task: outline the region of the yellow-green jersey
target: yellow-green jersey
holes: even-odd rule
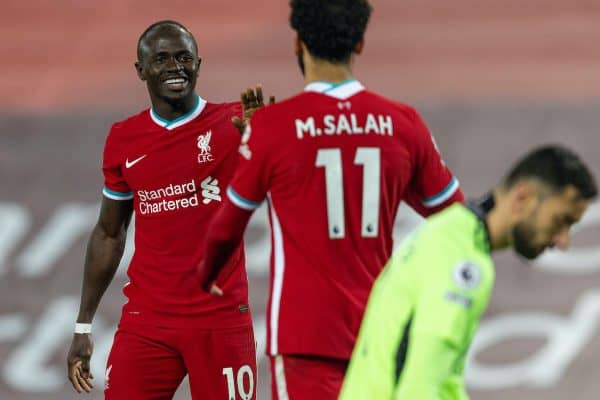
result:
[[[388,262],[373,287],[340,396],[341,400],[458,400],[467,399],[463,376],[465,357],[482,314],[488,303],[494,280],[494,268],[490,253],[488,234],[482,211],[474,206],[470,208],[462,204],[455,204],[427,220],[409,236]]]

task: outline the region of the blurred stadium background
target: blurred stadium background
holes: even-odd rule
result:
[[[203,60],[198,89],[202,96],[214,102],[236,99],[241,89],[259,83],[282,99],[302,89],[302,81],[294,60],[286,0],[263,0],[255,3],[230,0],[210,1],[107,0],[100,2],[65,0],[3,1],[0,16],[0,184],[0,399],[58,400],[81,398],[102,399],[101,389],[80,397],[73,393],[65,376],[65,359],[79,300],[85,242],[97,215],[102,181],[100,167],[103,142],[110,124],[148,106],[145,87],[136,77],[133,66],[137,36],[153,21],[166,18],[180,20],[195,33]],[[356,64],[356,74],[367,87],[397,100],[413,104],[424,114],[449,165],[459,177],[466,195],[479,195],[498,180],[509,164],[534,144],[560,142],[578,150],[600,176],[598,127],[600,120],[600,2],[593,0],[509,0],[499,1],[373,0],[375,11],[366,38],[367,48]],[[600,356],[600,255],[600,205],[594,205],[580,225],[569,253],[550,253],[531,266],[524,265],[511,254],[498,254],[496,291],[473,348],[467,376],[472,399],[585,400],[598,399]],[[247,236],[251,297],[260,343],[264,342],[264,310],[267,288],[269,234],[265,213],[258,213]],[[124,299],[120,291],[126,277],[122,267],[99,307],[94,328],[96,348],[93,365],[97,388],[102,388],[104,363]],[[268,362],[260,355],[259,399],[269,398]],[[418,218],[403,209],[398,217],[398,236],[418,222]],[[185,384],[175,399],[190,398]],[[123,265],[132,253],[129,246]]]

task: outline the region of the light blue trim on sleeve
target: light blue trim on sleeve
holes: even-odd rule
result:
[[[422,204],[426,207],[431,208],[435,207],[443,203],[447,200],[452,197],[459,187],[459,182],[454,176],[450,183],[439,193],[433,196],[426,198],[422,200]]]
[[[114,200],[129,200],[133,199],[133,194],[132,192],[124,193],[114,191],[104,187],[102,191],[103,195],[108,198]]]
[[[248,200],[244,198],[238,194],[229,186],[227,189],[227,194],[229,199],[237,206],[245,210],[251,211],[257,209],[261,204],[261,202],[256,202]]]

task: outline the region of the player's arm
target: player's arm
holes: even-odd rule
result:
[[[240,162],[227,190],[227,197],[223,205],[211,222],[206,240],[204,244],[205,256],[198,267],[202,289],[216,295],[222,295],[220,284],[226,279],[230,272],[225,267],[232,254],[243,239],[244,232],[252,214],[260,205],[270,187],[270,165],[269,156],[273,153],[268,151],[270,144],[269,138],[263,134],[260,113],[252,120],[252,126],[248,123],[240,145]],[[258,127],[256,132],[252,133],[253,127]]]
[[[235,191],[229,186],[226,201],[213,219],[209,228],[205,246],[205,256],[199,266],[200,281],[203,289],[215,295],[223,295],[219,285],[228,275],[229,271],[222,270],[243,239],[243,235],[255,207],[237,206],[229,200]],[[258,85],[253,89],[247,89],[240,94],[242,115],[232,117],[232,122],[235,127],[243,136],[240,151],[243,155],[243,147],[247,152],[250,133],[249,122],[255,112],[264,106],[262,87]],[[244,174],[247,169],[246,162],[242,161],[241,171],[234,178]],[[275,96],[270,96],[268,104],[274,104]],[[236,194],[242,203],[245,200]],[[246,201],[246,205],[253,202]],[[247,180],[252,178],[244,178]]]
[[[132,200],[114,200],[103,196],[99,218],[91,234],[88,242],[85,260],[81,299],[77,323],[84,324],[91,324],[100,301],[104,293],[111,281],[117,269],[123,254],[127,229],[132,215]],[[83,390],[89,392],[92,386],[91,382],[92,376],[89,371],[89,363],[93,348],[91,334],[81,334],[75,333],[73,338],[67,361],[69,378],[74,388],[79,392]]]
[[[442,260],[438,261],[442,275],[429,276],[428,282],[421,283],[419,297],[411,320],[408,347],[403,364],[398,366],[399,376],[394,394],[395,399],[417,398],[424,400],[437,400],[441,398],[450,398],[458,400],[468,399],[464,387],[462,366],[470,343],[473,327],[477,325],[480,314],[487,304],[489,296],[489,280],[475,263],[458,263],[453,266]],[[463,265],[468,265],[469,271],[462,273]],[[442,397],[440,393],[446,393],[447,397]]]
[[[450,376],[454,374],[453,370],[456,360],[462,356],[462,350],[458,344],[449,339],[434,334],[414,332],[408,360],[403,369],[400,383],[396,386],[393,398],[399,400],[409,398],[428,400],[442,400],[441,392],[452,390],[452,397],[446,397],[455,400],[464,400],[468,399],[462,380],[458,384],[451,388],[446,385]]]
[[[201,285],[204,290],[216,295],[222,295],[220,287],[221,282],[225,280],[231,271],[224,269],[233,254],[242,241],[245,230],[254,210],[249,210],[241,208],[235,205],[227,198],[223,205],[219,210],[210,225],[205,245],[205,256],[199,267]]]
[[[82,323],[91,323],[102,296],[110,283],[117,269],[124,251],[126,234],[132,215],[132,200],[120,201],[103,197],[98,221],[91,234],[88,243],[86,252],[83,283],[80,307],[77,322]]]
[[[414,151],[415,169],[412,181],[405,196],[405,200],[416,212],[425,217],[437,212],[456,202],[464,202],[464,195],[460,189],[458,180],[443,161],[434,139],[421,117],[415,111],[414,123],[415,135],[414,139],[415,143]]]

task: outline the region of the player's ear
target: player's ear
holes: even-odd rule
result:
[[[145,81],[146,79],[143,72],[143,66],[142,66],[140,61],[136,61],[134,65],[138,76],[140,80]]]
[[[198,77],[202,60],[200,57],[197,57],[197,62],[196,77]]]
[[[294,41],[294,45],[295,53],[298,57],[302,57],[303,53],[303,46],[302,41],[298,35],[297,34]]]
[[[359,55],[362,53],[364,46],[365,43],[364,38],[357,43],[354,49],[354,53],[358,55]]]
[[[512,213],[515,218],[519,220],[527,218],[536,207],[538,198],[538,194],[536,186],[533,182],[524,181],[515,184],[515,185],[511,191],[512,203]]]

